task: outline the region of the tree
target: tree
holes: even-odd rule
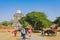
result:
[[[12,25],[12,22],[4,21],[0,23],[5,26]]]
[[[45,13],[41,12],[32,12],[27,14],[25,20],[26,18],[26,21],[30,23],[33,27],[35,29],[40,29],[44,27],[49,27],[51,23],[51,21],[47,19],[47,15],[46,17]]]
[[[22,17],[21,20],[18,21],[23,25],[24,28],[28,26],[29,24],[25,19],[25,17]]]
[[[60,26],[60,17],[57,17],[56,20],[53,21],[53,23],[58,24],[56,25]]]

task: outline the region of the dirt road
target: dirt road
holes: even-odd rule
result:
[[[59,33],[58,31],[57,36],[52,36],[54,37],[49,36],[45,36],[43,37],[39,34],[41,33],[32,33],[32,36],[27,38],[26,40],[60,40],[60,31]],[[19,34],[19,32],[17,36],[18,37],[14,37],[12,33],[13,32],[0,32],[0,40],[22,40],[22,39]]]
[[[17,37],[14,37],[12,33],[11,32],[8,32],[4,33],[0,33],[0,40],[23,40],[18,34]],[[44,37],[40,37],[37,35],[32,34],[32,36],[31,37],[27,37],[27,39],[25,40],[48,40]]]

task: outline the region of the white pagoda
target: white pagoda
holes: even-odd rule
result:
[[[15,27],[20,26],[21,26],[20,22],[19,21],[23,16],[22,12],[20,11],[22,10],[17,10],[15,14],[14,15],[13,25],[11,26],[17,26]]]

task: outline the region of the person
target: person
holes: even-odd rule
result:
[[[44,32],[46,31],[43,27],[41,35],[44,36],[45,36],[45,33]]]
[[[28,28],[25,28],[26,36],[27,34]]]
[[[57,34],[57,26],[58,25],[54,24],[51,26],[51,30],[56,34]]]
[[[42,28],[41,32],[41,36],[44,36],[44,30]]]
[[[27,32],[29,36],[30,38],[31,36],[32,30],[29,28]]]
[[[15,30],[12,32],[16,38],[17,35],[17,30]]]
[[[22,29],[22,25],[18,26],[18,28],[19,33]]]
[[[50,28],[51,28],[52,31],[55,27],[56,25],[56,24],[52,24]]]
[[[21,31],[21,38],[22,36],[24,40],[26,37],[25,38],[26,34],[24,27]]]

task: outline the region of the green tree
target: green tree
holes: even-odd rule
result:
[[[12,25],[12,22],[4,21],[0,23],[5,26]]]
[[[23,25],[24,28],[28,26],[29,24],[26,20],[24,16],[21,20],[18,21]]]
[[[26,21],[30,23],[33,27],[35,29],[40,29],[44,27],[45,27],[45,28],[50,26],[51,22],[52,21],[48,20],[46,15],[44,14],[46,13],[40,12],[32,12],[27,14],[25,20],[26,18]]]
[[[53,23],[58,24],[56,25],[60,26],[60,17],[57,17],[56,20],[53,21]]]

